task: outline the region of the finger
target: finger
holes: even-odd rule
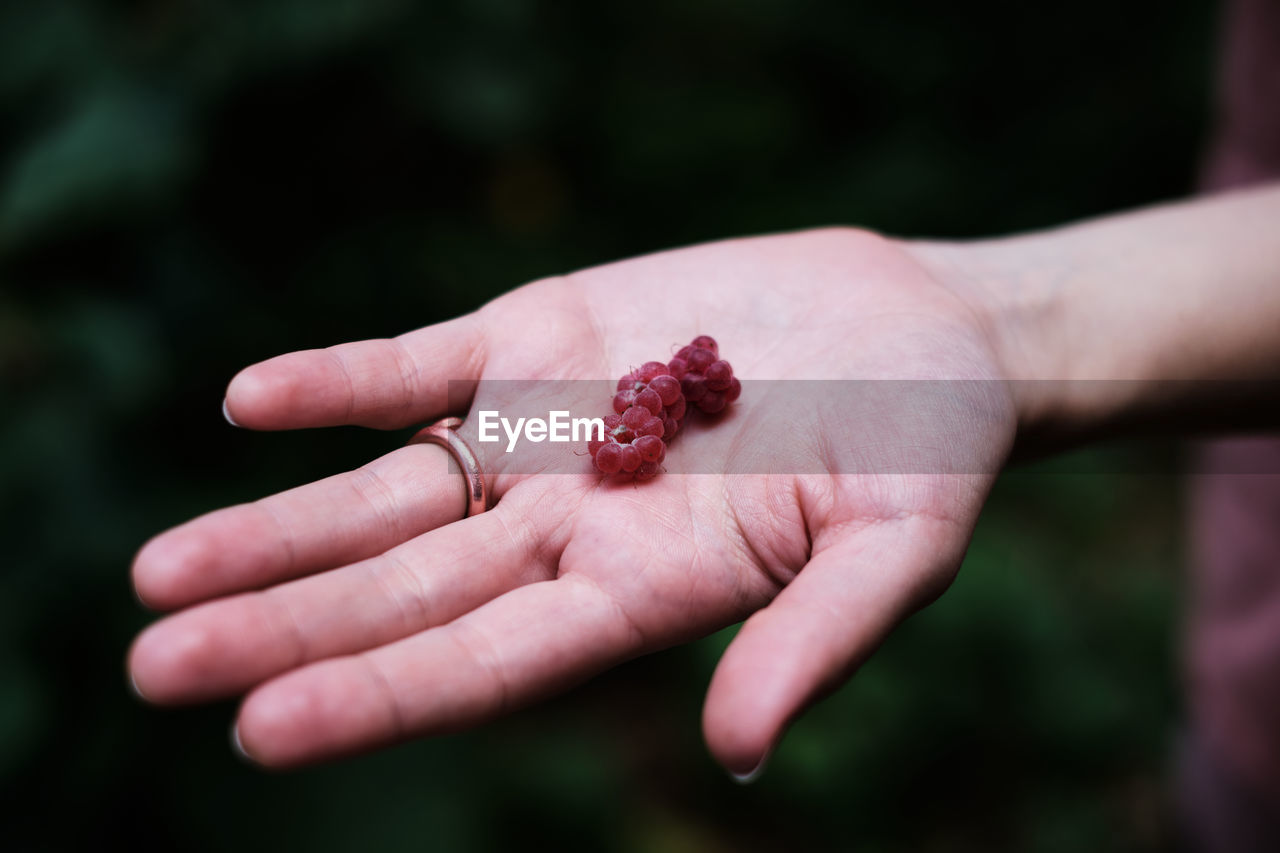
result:
[[[643,640],[615,599],[592,582],[573,574],[555,580],[521,587],[444,626],[359,655],[324,661],[263,685],[248,697],[239,714],[237,733],[244,751],[256,761],[273,766],[293,765],[366,750],[406,738],[457,731],[493,717],[583,679],[642,650]]]
[[[141,549],[131,570],[138,598],[150,608],[169,610],[224,594],[257,588],[369,557],[422,533],[461,518],[465,503],[465,486],[459,473],[450,470],[447,451],[435,445],[418,444],[399,449],[360,468],[251,503],[215,511],[158,535]]]
[[[556,562],[542,537],[506,518],[503,506],[489,512],[450,524],[367,561],[255,593],[219,600],[179,613],[146,629],[130,652],[130,668],[137,691],[151,702],[170,704],[208,700],[236,694],[268,678],[313,661],[372,648],[445,623],[519,585],[552,577]]]
[[[230,381],[224,406],[235,424],[254,429],[273,430],[351,424],[382,428],[397,428],[440,417],[449,410],[449,380],[472,381],[478,379],[484,362],[484,332],[478,315],[471,314],[394,338],[349,343],[321,349],[288,353],[245,368]]]
[[[845,681],[897,623],[939,591],[959,563],[964,548],[939,548],[929,544],[942,541],[936,526],[948,523],[916,518],[874,525],[818,553],[772,603],[747,620],[721,659],[710,684],[703,715],[704,734],[712,754],[732,773],[745,781],[758,773],[789,723],[809,705]]]

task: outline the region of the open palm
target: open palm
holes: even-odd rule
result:
[[[713,753],[734,773],[747,773],[762,761],[796,713],[847,676],[897,622],[946,588],[959,564],[984,498],[1014,439],[1014,412],[976,312],[903,245],[864,232],[835,229],[719,243],[654,255],[527,285],[465,317],[399,337],[286,355],[246,369],[230,385],[227,406],[238,423],[251,428],[278,429],[344,424],[397,428],[435,419],[448,412],[450,379],[476,383],[471,413],[502,397],[503,380],[604,380],[701,333],[713,334],[747,387],[724,417],[680,431],[656,480],[631,486],[604,480],[582,459],[574,473],[538,473],[497,449],[482,456],[495,507],[462,521],[459,479],[434,445],[404,447],[360,469],[250,504],[213,512],[154,538],[139,554],[133,571],[139,595],[152,607],[182,610],[145,630],[129,656],[134,683],[148,700],[177,704],[250,691],[238,718],[238,737],[253,759],[276,766],[309,761],[468,726],[573,683],[622,660],[700,636],[750,616],[720,664],[708,695],[703,725]]]

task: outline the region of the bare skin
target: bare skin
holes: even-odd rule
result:
[[[722,242],[653,255],[526,285],[465,317],[403,336],[281,356],[241,371],[227,389],[227,411],[248,429],[285,429],[345,424],[390,428],[428,422],[446,413],[448,380],[615,378],[660,347],[710,331],[744,379],[964,379],[936,410],[923,413],[880,400],[877,415],[947,437],[928,450],[945,455],[934,472],[862,474],[858,425],[831,411],[789,414],[785,444],[769,401],[744,397],[715,429],[680,436],[663,475],[639,488],[611,486],[596,476],[541,476],[505,471],[501,454],[486,456],[496,506],[461,522],[461,487],[438,448],[420,445],[399,449],[358,470],[253,503],[212,512],[156,537],[140,551],[132,572],[141,599],[171,614],[142,632],[128,656],[135,687],[149,701],[174,705],[247,692],[236,726],[245,753],[262,764],[286,767],[475,725],[628,659],[747,619],[713,676],[702,721],[711,752],[732,774],[758,768],[798,713],[847,678],[897,623],[942,592],[955,575],[993,479],[1021,436],[1103,433],[1122,414],[1145,411],[1144,383],[1181,372],[1159,349],[1198,323],[1213,354],[1185,362],[1212,375],[1273,376],[1280,361],[1278,281],[1280,193],[1272,191],[1162,213],[1141,213],[1041,235],[965,246],[897,241],[847,228]],[[1104,399],[1050,398],[1031,378],[1133,378]],[[1179,311],[1169,297],[1205,305],[1204,290],[1228,280],[1253,310]],[[1159,321],[1113,345],[1116,300]],[[1129,291],[1108,283],[1120,254],[1148,274]],[[728,474],[763,447],[780,456],[772,473]],[[1178,252],[1218,253],[1233,260],[1197,268]],[[618,294],[650,293],[643,322]],[[681,454],[698,455],[700,473],[681,472]],[[1184,231],[1205,236],[1192,248]]]

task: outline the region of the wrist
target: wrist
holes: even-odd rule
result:
[[[1280,319],[1280,244],[1275,226],[1280,210],[1280,186],[1155,207],[1026,235],[969,243],[923,243],[912,246],[925,266],[970,305],[984,328],[999,369],[1009,381],[1018,421],[1018,453],[1035,453],[1095,438],[1134,432],[1194,432],[1252,428],[1260,422],[1275,424],[1272,414],[1260,414],[1257,381],[1274,383],[1280,376],[1280,340],[1274,331]]]
[[[1061,381],[1086,375],[1078,372],[1079,362],[1069,357],[1064,284],[1070,276],[1059,259],[1052,257],[1047,247],[1033,243],[1028,237],[967,242],[916,242],[910,247],[931,274],[970,308],[986,340],[1001,376],[1008,382],[1015,409],[1020,436],[1038,433],[1053,421],[1064,419],[1066,402],[1059,393],[1070,383]]]

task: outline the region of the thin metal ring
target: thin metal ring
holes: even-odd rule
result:
[[[466,488],[464,518],[485,512],[488,508],[486,485],[477,456],[456,430],[463,424],[462,418],[448,417],[434,423],[422,429],[409,440],[408,444],[423,443],[435,444],[445,448],[451,455],[461,470]]]

